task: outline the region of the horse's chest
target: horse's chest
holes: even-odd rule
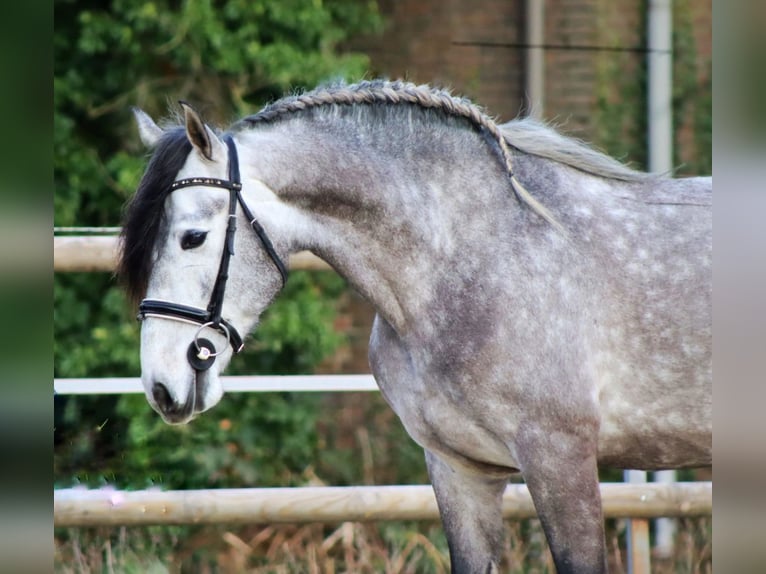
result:
[[[448,392],[427,383],[427,378],[407,380],[406,389],[392,381],[382,382],[381,388],[411,437],[422,446],[447,458],[513,468],[518,466],[512,455],[505,437],[511,436],[510,426],[512,421],[492,413],[490,409],[483,409],[484,415],[476,413],[473,408],[457,400]]]
[[[385,398],[402,422],[408,433],[416,442],[425,448],[449,458],[506,467],[518,467],[504,438],[512,435],[513,417],[508,416],[507,407],[490,401],[480,404],[464,393],[461,387],[443,373],[430,372],[415,360],[405,346],[388,326],[376,324],[371,341],[370,361],[373,372]],[[502,409],[503,413],[493,411]]]

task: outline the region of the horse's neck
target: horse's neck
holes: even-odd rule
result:
[[[306,122],[290,122],[267,129],[262,138],[253,136],[254,152],[264,182],[301,217],[303,234],[293,242],[293,249],[310,249],[328,261],[375,305],[380,313],[395,326],[402,326],[422,314],[422,307],[440,296],[440,282],[477,275],[487,253],[485,240],[500,226],[506,227],[512,201],[502,164],[487,143],[471,130],[421,130],[404,134],[388,128],[387,133],[353,132],[353,125],[322,127]]]

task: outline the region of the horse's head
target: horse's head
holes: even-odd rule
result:
[[[254,180],[241,184],[236,146],[229,135],[217,136],[190,107],[184,105],[184,127],[161,129],[145,112],[135,110],[142,142],[155,150],[138,189],[124,216],[120,273],[134,302],[140,301],[142,382],[150,405],[169,423],[184,423],[218,403],[223,393],[219,375],[235,353],[242,349],[242,339],[255,325],[259,315],[283,285],[285,270],[276,247],[247,207],[270,192]]]

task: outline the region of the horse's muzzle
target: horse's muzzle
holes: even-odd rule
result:
[[[190,422],[197,413],[201,412],[202,408],[202,399],[196,375],[195,380],[192,382],[191,387],[184,403],[178,403],[166,386],[162,383],[156,381],[152,386],[151,393],[153,401],[153,408],[162,416],[163,420],[169,424],[184,424]]]

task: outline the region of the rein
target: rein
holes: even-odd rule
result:
[[[140,304],[137,319],[141,321],[149,317],[158,317],[200,325],[187,352],[187,360],[196,371],[203,371],[210,368],[218,354],[212,342],[199,336],[205,327],[210,327],[225,335],[235,354],[240,352],[244,346],[243,339],[231,323],[222,318],[223,303],[231,256],[234,255],[234,239],[236,231],[236,212],[239,205],[266,252],[279,272],[284,286],[288,275],[287,267],[279,256],[265,231],[246,204],[241,193],[242,187],[237,150],[231,135],[225,135],[223,139],[228,149],[228,180],[214,178],[194,177],[175,181],[170,187],[171,192],[182,188],[194,186],[215,187],[229,190],[230,197],[227,228],[223,250],[216,279],[207,308],[205,309],[158,299],[144,299]]]

